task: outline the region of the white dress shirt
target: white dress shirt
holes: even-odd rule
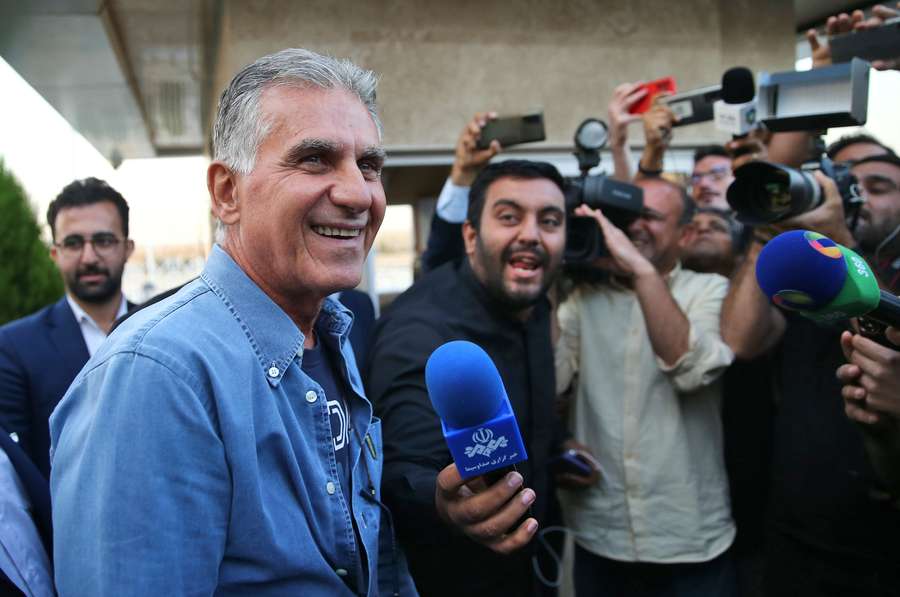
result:
[[[93,356],[96,351],[105,340],[108,335],[98,325],[78,304],[69,294],[66,294],[67,301],[74,314],[79,326],[88,350],[89,356]],[[115,319],[121,318],[127,311],[127,302],[123,294],[121,300]]]
[[[470,187],[466,186],[460,186],[453,184],[452,180],[448,178],[445,183],[437,200],[436,209],[437,215],[442,219],[450,223],[461,224],[466,220],[468,208]]]
[[[667,563],[705,562],[727,550],[735,535],[724,463],[721,423],[721,391],[717,378],[733,360],[733,353],[719,335],[719,314],[727,289],[727,279],[714,274],[699,274],[676,267],[666,279],[673,296],[690,323],[689,350],[670,367],[653,352],[639,300],[632,290],[614,284],[580,287],[559,309],[560,335],[555,356],[558,389],[566,389],[577,373],[578,381],[570,414],[575,438],[589,447],[607,473],[598,486],[582,491],[562,492],[567,525],[577,530],[576,542],[590,553],[616,560]]]

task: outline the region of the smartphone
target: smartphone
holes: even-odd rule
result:
[[[641,114],[647,111],[651,106],[654,98],[661,93],[676,93],[677,89],[676,83],[674,77],[666,77],[642,84],[640,88],[647,90],[647,94],[639,101],[629,108],[629,113],[634,114]]]
[[[582,459],[575,450],[568,450],[552,460],[550,464],[552,471],[556,474],[567,473],[582,477],[590,477],[593,471],[591,465]]]
[[[881,345],[896,351],[899,348],[887,339],[885,332],[888,326],[882,322],[863,316],[857,319],[858,329],[859,334],[876,342]]]
[[[531,142],[543,141],[546,137],[542,112],[523,115],[500,118],[488,121],[481,131],[481,135],[477,144],[478,149],[488,149],[492,140],[498,140],[503,148],[514,145]]]

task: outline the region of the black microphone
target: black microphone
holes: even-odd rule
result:
[[[717,129],[732,134],[733,139],[742,139],[756,127],[756,115],[755,86],[753,74],[750,70],[744,67],[735,67],[726,71],[722,77],[721,93],[722,99],[714,104],[715,121]]]

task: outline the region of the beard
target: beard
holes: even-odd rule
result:
[[[863,253],[874,256],[876,252],[883,256],[889,256],[894,257],[900,254],[900,235],[897,231],[900,227],[900,223],[890,223],[882,222],[875,226],[869,221],[861,221],[854,234],[860,248]]]
[[[504,248],[499,255],[490,252],[479,235],[476,239],[476,256],[484,271],[485,278],[482,282],[493,299],[505,307],[513,311],[519,311],[532,307],[541,300],[554,280],[558,269],[558,263],[554,263],[547,251],[541,245],[525,245],[513,243]],[[518,288],[506,283],[504,271],[513,255],[529,253],[543,272],[540,284]]]
[[[90,265],[77,270],[71,275],[66,277],[66,286],[75,297],[85,302],[98,304],[106,302],[115,297],[121,290],[121,283],[124,267],[114,271],[96,265]],[[102,275],[106,276],[105,280],[98,284],[87,284],[81,281],[82,277],[87,275]]]

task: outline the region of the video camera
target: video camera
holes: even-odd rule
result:
[[[597,119],[585,119],[575,132],[575,155],[579,163],[581,175],[566,180],[567,235],[564,259],[568,266],[587,266],[597,258],[608,254],[601,231],[593,218],[573,216],[575,208],[583,204],[595,209],[601,209],[604,215],[615,225],[624,230],[641,215],[643,208],[643,190],[637,186],[612,179],[605,175],[588,175],[589,171],[600,163],[600,150],[607,143],[608,129],[604,122]]]

